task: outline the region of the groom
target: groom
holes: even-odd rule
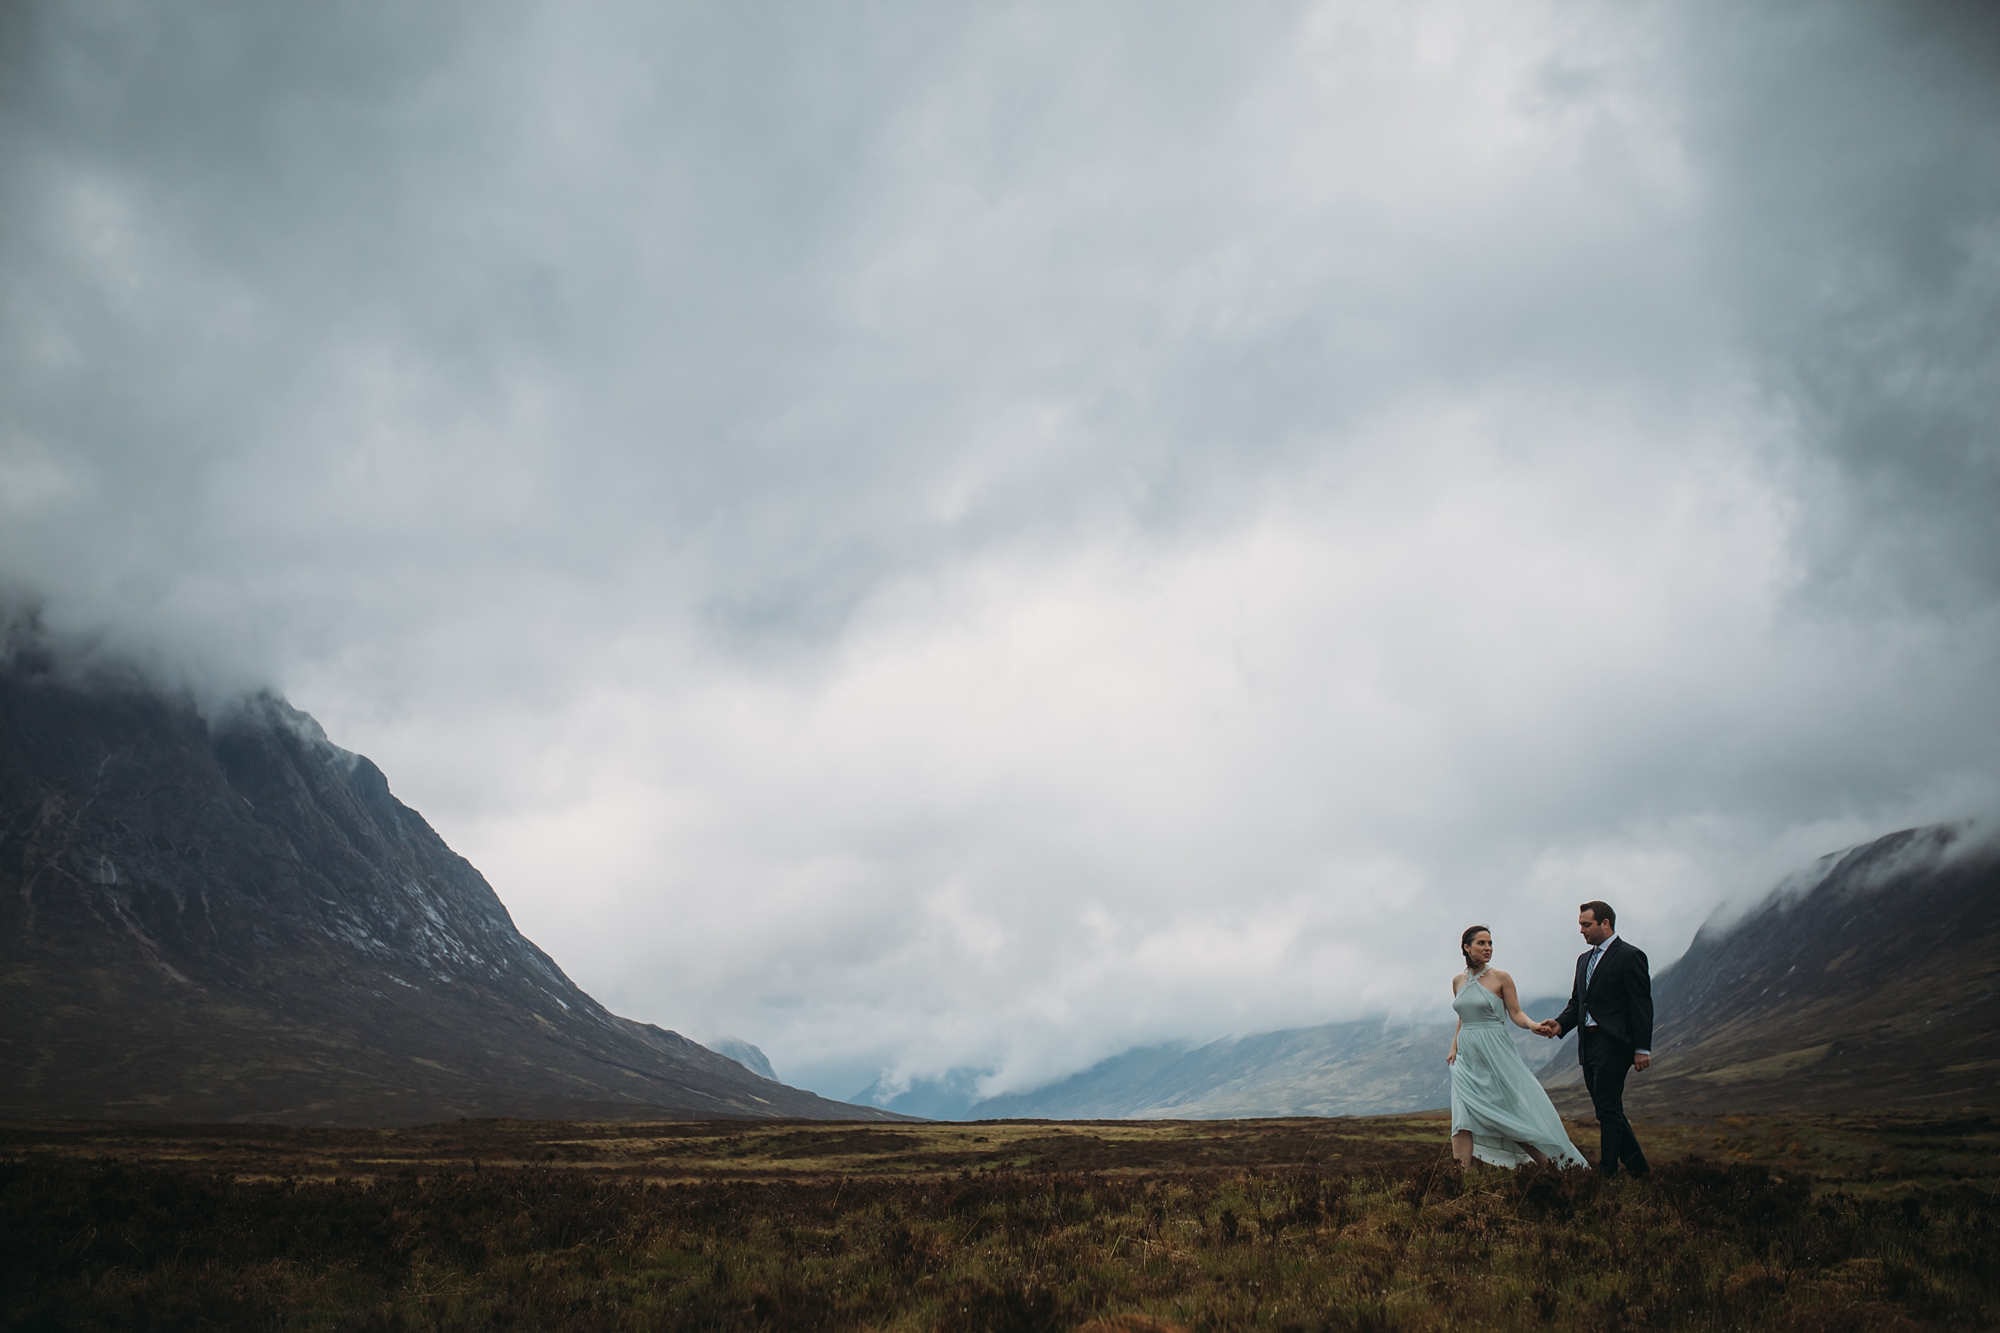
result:
[[[1649,1064],[1654,1012],[1646,954],[1617,937],[1614,910],[1601,900],[1580,905],[1579,926],[1584,940],[1593,947],[1578,959],[1570,1003],[1560,1015],[1537,1026],[1544,1036],[1559,1037],[1580,1026],[1578,1056],[1601,1130],[1599,1170],[1607,1179],[1615,1176],[1622,1161],[1636,1178],[1651,1171],[1622,1108],[1624,1083],[1631,1070],[1645,1071]]]

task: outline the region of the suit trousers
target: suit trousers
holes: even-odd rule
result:
[[[1599,1028],[1584,1027],[1579,1033],[1579,1054],[1586,1087],[1590,1095],[1600,1127],[1601,1141],[1598,1169],[1607,1179],[1616,1175],[1621,1162],[1636,1176],[1646,1175],[1650,1169],[1621,1105],[1625,1082],[1633,1067],[1634,1049]]]

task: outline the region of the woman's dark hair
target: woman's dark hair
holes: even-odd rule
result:
[[[1461,941],[1461,952],[1465,959],[1466,965],[1469,971],[1472,966],[1469,953],[1469,945],[1479,933],[1485,932],[1490,933],[1489,927],[1482,925],[1474,925],[1467,928],[1463,933]]]

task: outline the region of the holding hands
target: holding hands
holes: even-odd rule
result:
[[[1546,1038],[1556,1038],[1562,1035],[1558,1022],[1553,1018],[1530,1026],[1528,1030]],[[1645,1071],[1651,1063],[1650,1052],[1637,1052],[1634,1057],[1634,1068],[1641,1072]]]

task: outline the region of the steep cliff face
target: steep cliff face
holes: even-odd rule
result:
[[[0,1115],[409,1124],[464,1115],[579,1117],[607,1115],[890,1117],[776,1084],[674,1033],[610,1015],[519,932],[485,879],[393,794],[374,763],[332,745],[312,718],[267,695],[213,720],[137,684],[78,686],[26,652],[0,663]]]
[[[1973,840],[1964,827],[1945,825],[1901,831],[1826,858],[1778,887],[1767,901],[1732,925],[1703,928],[1683,958],[1657,976],[1655,1065],[1628,1083],[1627,1106],[1643,1110],[1763,1111],[1992,1106],[2000,1101],[2000,848]],[[1542,1075],[1561,1105],[1577,1111],[1587,1105],[1570,1042]]]

